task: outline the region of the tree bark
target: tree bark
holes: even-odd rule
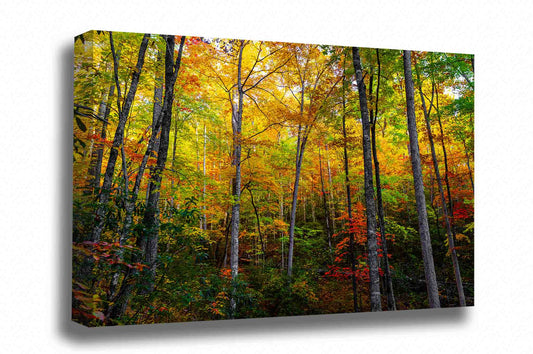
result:
[[[100,189],[101,172],[104,149],[104,143],[102,141],[96,143],[91,155],[91,162],[89,170],[90,181],[89,188],[91,194],[97,195]],[[98,117],[100,117],[102,121],[102,127],[100,133],[100,139],[102,140],[106,139],[107,121],[110,112],[111,102],[114,92],[114,85],[110,85],[108,92],[104,96],[101,101],[98,112]]]
[[[331,168],[330,163],[328,149],[328,145],[327,143],[325,144],[326,160],[327,168],[330,193],[330,214],[332,222],[332,233],[335,234],[336,232],[336,224],[335,217],[336,219],[335,200],[335,189],[333,185],[332,178]]]
[[[324,186],[324,181],[322,169],[322,160],[321,156],[320,147],[318,148],[319,156],[319,167],[320,171],[321,189],[324,209],[326,226],[327,237],[330,259],[332,256],[332,248],[331,233],[330,220],[329,209],[327,204],[327,200],[326,193]]]
[[[160,132],[161,126],[161,114],[163,103],[163,80],[164,82],[163,72],[158,72],[159,64],[162,60],[162,56],[159,50],[157,56],[156,73],[154,89],[154,99],[152,121],[152,137],[154,137],[152,145],[149,152],[147,148],[148,158],[155,155],[152,153],[159,150],[159,141],[158,136]],[[146,192],[146,201],[148,201],[150,193],[150,184],[147,185]],[[144,158],[143,159],[144,165],[142,173],[144,173],[144,169],[146,165],[147,159],[145,163]],[[151,174],[152,172],[152,168],[149,168]]]
[[[429,230],[421,165],[419,151],[414,100],[414,87],[412,78],[411,63],[411,52],[405,49],[403,59],[404,65],[405,85],[407,112],[407,119],[409,135],[410,152],[416,201],[418,216],[419,229],[424,266],[429,305],[432,308],[440,308],[439,295],[434,265],[430,234]]]
[[[467,141],[463,140],[463,144],[465,151],[467,167],[469,172],[469,178],[471,183],[472,191],[473,193],[474,191],[474,184],[472,172],[470,165],[470,158],[466,144],[466,142]]]
[[[343,139],[344,165],[347,205],[347,209],[349,221],[350,224],[352,220],[352,212],[351,189],[349,175],[349,171],[347,145],[347,139],[345,119],[346,111],[346,105],[344,85],[345,78],[343,73],[343,81],[342,100],[343,112],[342,117]],[[350,226],[348,226],[349,238],[349,257],[351,272],[351,277],[353,297],[353,302],[354,312],[359,312],[357,301],[357,282],[355,274],[355,245],[353,232],[350,232]]]
[[[179,52],[175,62],[174,61],[174,50],[175,36],[166,36],[165,67],[165,86],[164,101],[162,111],[159,145],[156,165],[150,175],[150,194],[147,203],[145,213],[143,218],[144,230],[140,237],[141,241],[140,245],[146,241],[145,256],[145,261],[149,266],[151,280],[155,275],[156,266],[159,220],[159,201],[162,178],[162,174],[167,160],[170,134],[170,130],[172,119],[172,109],[174,98],[174,87],[179,72],[185,39],[185,35],[181,37]]]
[[[453,219],[453,202],[451,197],[451,193],[449,179],[449,171],[448,166],[447,151],[445,146],[444,137],[444,133],[441,119],[440,114],[438,94],[437,90],[436,97],[436,102],[437,118],[439,125],[441,137],[441,145],[443,153],[445,169],[445,174],[444,178],[446,186],[448,199],[449,216]],[[452,222],[452,231],[455,235],[453,224]]]
[[[142,160],[137,172],[133,188],[131,192],[130,197],[126,199],[125,206],[125,217],[118,244],[123,245],[129,237],[129,233],[133,222],[133,214],[145,170],[147,165],[148,159],[152,156],[153,152],[158,150],[159,144],[158,134],[161,128],[162,93],[163,87],[162,76],[156,75],[156,83],[154,89],[154,103],[152,121],[152,132],[149,140]],[[110,287],[110,293],[112,297],[114,297],[119,278],[119,273],[114,273]],[[150,193],[150,183],[147,187],[147,200]],[[122,250],[119,250],[118,258],[122,259]],[[161,58],[158,54],[158,63]]]
[[[159,218],[159,191],[162,179],[162,173],[164,169],[168,153],[169,135],[172,117],[172,109],[174,97],[174,87],[180,67],[182,54],[185,40],[184,35],[181,40],[178,56],[174,64],[174,36],[165,36],[167,50],[165,54],[165,87],[163,107],[161,113],[161,132],[160,143],[157,155],[157,163],[150,176],[150,193],[143,219],[144,228],[137,240],[137,246],[142,253],[132,258],[134,263],[144,260],[149,268],[146,275],[148,279],[147,284],[147,291],[153,290],[153,280],[156,269]],[[108,315],[110,319],[115,319],[123,315],[135,285],[135,280],[131,277],[136,274],[137,270],[128,270],[123,280],[121,287],[119,291],[113,300],[113,304],[108,311]]]
[[[123,106],[121,108],[120,101],[121,97],[120,86],[118,78],[118,61],[115,54],[112,33],[109,33],[111,47],[114,61],[114,73],[117,92],[117,105],[119,113],[119,122],[117,126],[106,169],[102,186],[99,197],[98,206],[95,219],[96,224],[91,235],[90,241],[95,242],[99,242],[105,223],[105,208],[110,196],[112,181],[114,174],[115,166],[121,144],[123,143],[124,131],[125,126],[132,104],[136,92],[144,62],[145,55],[150,35],[145,33],[140,46],[136,68],[132,75],[131,84],[129,89]]]
[[[242,126],[243,96],[244,94],[241,80],[242,70],[242,58],[245,42],[241,41],[238,54],[237,75],[237,102],[232,101],[232,120],[233,142],[233,159],[232,163],[235,167],[235,176],[233,188],[233,193],[231,227],[231,250],[230,263],[232,278],[232,292],[230,300],[230,308],[231,318],[235,317],[237,309],[236,297],[239,259],[239,235],[240,213],[241,183],[241,174]]]
[[[352,46],[353,63],[356,77],[362,122],[363,138],[364,179],[367,223],[368,258],[370,281],[370,295],[371,311],[381,311],[380,276],[378,266],[376,224],[376,210],[374,200],[374,196],[372,170],[372,157],[370,135],[370,125],[369,116],[365,86],[362,71],[361,61],[358,48]]]
[[[415,61],[415,66],[419,92],[425,119],[427,132],[430,144],[431,151],[434,169],[440,195],[443,215],[444,216],[447,233],[449,251],[451,256],[460,306],[462,307],[466,306],[465,298],[461,275],[460,268],[454,242],[454,237],[445,198],[437,159],[434,144],[433,135],[431,129],[430,118],[431,106],[432,102],[431,101],[429,110],[426,105],[422,89],[422,86],[416,60]],[[432,98],[435,91],[435,86],[432,84]]]
[[[204,122],[204,126],[203,139],[204,137],[203,146],[203,189],[202,200],[204,204],[202,208],[203,212],[202,216],[203,222],[203,230],[207,230],[206,204],[206,156],[207,134],[206,125]]]
[[[384,265],[384,285],[387,296],[387,309],[390,311],[396,311],[396,306],[392,281],[388,258],[388,250],[386,236],[386,227],[384,217],[384,210],[383,206],[380,173],[380,168],[376,146],[376,128],[378,109],[381,72],[381,67],[378,48],[376,50],[378,68],[378,72],[375,105],[374,110],[370,112],[371,126],[371,135],[373,158],[375,172],[377,205],[378,213],[378,222],[381,236]],[[370,93],[372,96],[372,89],[370,88]],[[370,87],[373,86],[371,81]]]
[[[307,138],[306,134],[302,137],[301,125],[299,125],[298,134],[297,147],[296,160],[295,179],[293,191],[292,202],[292,207],[290,216],[289,239],[288,259],[287,266],[287,274],[290,280],[292,276],[293,264],[294,242],[294,236],[296,213],[297,201],[300,175],[304,149]],[[303,114],[303,89],[302,92],[302,100],[300,112]]]
[[[249,192],[251,199],[251,203],[253,207],[256,218],[258,234],[261,246],[263,265],[265,261],[266,252],[265,249],[265,245],[261,231],[260,219],[258,210],[255,204],[254,199],[253,193],[250,187],[248,186],[247,188]]]

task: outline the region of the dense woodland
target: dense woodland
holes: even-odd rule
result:
[[[75,38],[73,152],[73,252],[72,319],[88,326],[169,322],[467,306],[474,304],[474,59],[473,55],[287,43],[91,31]]]

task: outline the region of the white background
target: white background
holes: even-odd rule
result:
[[[246,353],[431,352],[533,352],[531,323],[532,314],[532,192],[531,188],[533,43],[532,10],[525,1],[411,1],[401,0],[379,1],[186,1],[21,1],[1,3],[0,40],[0,226],[2,243],[0,249],[0,352],[32,352],[47,353],[111,351],[115,352]],[[324,316],[110,328],[87,329],[69,322],[69,272],[72,102],[72,47],[74,35],[91,29],[96,29],[333,44],[475,53],[476,75],[476,283],[474,308],[392,313]]]

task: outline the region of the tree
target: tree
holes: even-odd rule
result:
[[[360,55],[357,47],[352,48],[353,63],[357,84],[363,132],[364,177],[364,182],[367,223],[368,255],[370,274],[370,298],[372,311],[381,311],[381,299],[378,263],[376,224],[376,213],[374,197],[372,170],[372,157],[370,135],[370,124],[365,85],[363,77]]]
[[[150,176],[149,196],[143,219],[143,229],[141,234],[137,240],[137,245],[141,253],[141,257],[137,257],[136,261],[143,259],[148,266],[148,288],[153,290],[153,280],[155,273],[157,262],[157,253],[159,218],[159,190],[161,186],[162,179],[162,175],[167,159],[170,129],[172,118],[172,110],[174,98],[174,86],[179,72],[184,45],[185,37],[182,35],[178,55],[174,63],[174,56],[175,36],[165,36],[166,45],[165,58],[165,85],[163,107],[161,113],[161,134],[157,156],[157,163]],[[113,300],[113,304],[109,310],[109,319],[116,319],[123,315],[130,297],[135,282],[131,281],[130,277],[137,273],[137,269],[130,269],[125,275],[122,283],[121,288]]]
[[[414,86],[412,78],[411,63],[411,52],[405,49],[403,59],[404,65],[405,88],[410,152],[412,169],[418,217],[419,229],[425,273],[429,304],[430,308],[439,308],[440,304],[437,281],[435,272],[431,242],[427,214],[420,158],[414,101]]]
[[[98,326],[368,311],[384,307],[401,310],[428,307],[428,289],[435,290],[429,306],[458,306],[449,259],[454,250],[461,268],[465,305],[473,304],[474,267],[473,140],[473,77],[471,56],[440,53],[417,53],[417,77],[407,75],[401,51],[193,37],[148,36],[142,65],[138,62],[142,35],[93,31],[75,39],[73,143],[73,319],[88,326]],[[93,241],[97,213],[103,211],[104,222],[98,239]],[[417,135],[414,113],[419,113],[429,133]],[[112,170],[109,189],[100,187],[107,171]],[[425,185],[432,202],[420,200]],[[451,235],[443,212],[447,213],[453,242],[439,230]],[[437,286],[428,288],[424,273]],[[433,279],[429,270],[428,253],[432,258]],[[105,204],[101,203],[101,194],[108,193]],[[436,169],[443,185],[438,189]]]
[[[289,83],[289,90],[299,106],[297,122],[298,126],[296,148],[295,175],[294,179],[289,231],[289,243],[287,273],[288,277],[292,278],[294,251],[294,236],[299,183],[305,149],[311,132],[316,122],[322,113],[321,111],[327,100],[342,77],[338,78],[331,84],[332,78],[327,76],[326,71],[329,65],[326,63],[318,61],[319,54],[317,46],[303,45],[294,48],[294,63],[297,75],[296,86],[299,92],[299,97],[293,91]],[[309,103],[306,106],[306,96],[308,96]],[[331,85],[329,89],[327,88],[327,84]]]
[[[388,251],[386,235],[386,227],[384,217],[380,171],[380,167],[377,153],[376,142],[376,129],[378,113],[379,93],[380,89],[381,65],[379,53],[379,49],[376,49],[376,56],[378,69],[376,95],[374,108],[370,110],[371,139],[372,147],[372,152],[376,184],[376,198],[378,213],[378,222],[381,236],[381,240],[383,252],[384,270],[384,286],[387,297],[387,307],[389,311],[394,311],[396,308],[392,279],[388,258]],[[372,100],[372,93],[373,75],[371,75],[369,88],[371,100]]]
[[[423,110],[428,137],[430,145],[433,164],[439,192],[442,208],[442,212],[445,220],[448,242],[448,246],[453,266],[458,294],[460,306],[466,306],[465,298],[461,275],[456,251],[455,249],[454,238],[448,210],[446,203],[437,159],[435,150],[430,120],[430,116],[435,90],[435,83],[432,84],[432,92],[429,110],[427,107],[422,89],[422,83],[416,59],[415,60],[415,66],[419,92]],[[444,156],[446,156],[444,148]],[[441,123],[440,126],[442,128]]]
[[[109,32],[109,37],[111,49],[113,57],[114,67],[114,75],[117,92],[117,107],[119,114],[119,122],[116,129],[113,142],[108,161],[101,190],[99,196],[99,205],[96,212],[96,224],[93,230],[90,241],[94,242],[98,242],[104,227],[105,217],[104,218],[106,203],[108,202],[111,191],[111,187],[115,169],[115,165],[118,155],[118,149],[123,145],[124,131],[127,120],[139,82],[150,35],[146,34],[143,36],[139,51],[137,63],[134,71],[132,75],[130,86],[123,105],[121,105],[121,89],[118,74],[118,59],[114,47],[112,32]]]
[[[345,73],[345,59],[343,62],[343,77],[342,100],[342,122],[343,144],[343,148],[345,179],[347,204],[347,210],[349,221],[352,222],[352,211],[351,188],[349,174],[349,170],[347,144],[346,121],[346,109],[345,86],[346,82]],[[354,237],[353,232],[349,231],[349,247],[351,278],[353,297],[353,307],[355,313],[359,311],[357,304],[357,281],[355,271],[355,256]]]

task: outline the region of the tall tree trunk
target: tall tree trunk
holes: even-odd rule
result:
[[[182,35],[178,55],[174,63],[174,50],[175,36],[166,36],[165,67],[165,92],[162,113],[159,143],[156,166],[152,171],[150,177],[150,194],[147,203],[143,221],[145,231],[141,237],[142,242],[146,242],[145,255],[145,262],[149,265],[150,271],[150,278],[155,277],[159,221],[159,201],[162,178],[162,174],[167,160],[171,125],[172,119],[172,110],[174,98],[174,88],[178,73],[180,68],[185,39]]]
[[[143,219],[143,231],[137,240],[137,246],[142,254],[133,258],[134,263],[138,262],[142,260],[148,265],[148,270],[146,274],[147,282],[147,291],[153,289],[153,279],[155,275],[156,267],[159,219],[159,190],[161,186],[162,178],[162,173],[165,167],[168,151],[170,129],[172,117],[172,109],[174,97],[174,87],[180,67],[182,54],[185,40],[184,35],[181,39],[180,47],[178,57],[174,63],[174,36],[165,36],[166,43],[165,60],[165,87],[163,107],[161,113],[161,130],[160,143],[157,155],[157,163],[150,176],[150,193]],[[128,270],[125,276],[120,289],[117,294],[112,300],[113,304],[109,309],[108,314],[110,319],[115,319],[123,315],[125,311],[130,297],[132,293],[135,282],[131,277],[138,272],[135,270]]]
[[[154,91],[153,115],[152,118],[152,136],[155,137],[154,141],[151,148],[148,152],[148,157],[154,156],[153,152],[157,152],[159,149],[159,139],[157,138],[160,132],[161,126],[161,113],[163,105],[163,83],[164,79],[163,75],[163,71],[158,71],[159,66],[162,61],[162,56],[159,50],[157,56],[156,73]],[[147,202],[150,194],[150,184],[147,185],[146,192],[146,200]],[[152,168],[150,168],[150,175],[152,172]],[[144,174],[144,167],[143,172]]]
[[[99,196],[95,214],[95,225],[87,241],[95,242],[99,242],[105,225],[105,213],[110,196],[112,183],[116,162],[120,148],[123,143],[125,126],[139,82],[149,38],[149,34],[144,35],[139,49],[138,58],[135,71],[132,75],[131,84],[125,99],[123,105],[120,104],[121,96],[120,85],[118,75],[118,58],[115,52],[112,32],[109,32],[109,37],[114,66],[114,78],[117,91],[117,108],[119,115],[119,119],[109,157],[103,182]],[[76,277],[79,279],[86,279],[91,272],[94,262],[93,257],[86,257],[83,261],[79,272]]]
[[[102,120],[102,127],[100,133],[101,142],[97,142],[93,151],[93,155],[91,159],[91,165],[89,170],[89,174],[91,177],[90,187],[93,194],[97,195],[100,189],[101,172],[104,149],[104,145],[103,140],[105,140],[107,131],[107,120],[109,116],[112,99],[114,92],[115,84],[109,86],[109,89],[107,94],[102,100],[99,108],[98,115]]]
[[[302,133],[301,125],[299,125],[298,132],[297,147],[296,160],[295,179],[293,191],[292,202],[292,207],[290,216],[289,237],[288,261],[287,266],[287,274],[290,280],[292,276],[293,266],[294,240],[294,235],[296,214],[297,200],[298,196],[299,180],[300,176],[304,150],[307,137],[306,135]],[[302,89],[302,98],[300,112],[303,116],[303,98],[304,94]]]
[[[284,242],[283,238],[284,236],[284,232],[282,231],[280,232],[281,246],[281,269],[283,270],[285,266],[284,257]],[[283,192],[280,193],[279,201],[279,205],[280,209],[279,210],[279,219],[284,222],[284,213],[283,196]],[[280,190],[283,191],[283,185]]]
[[[370,125],[365,86],[362,71],[361,61],[358,48],[352,47],[353,62],[359,95],[359,99],[363,131],[363,149],[364,167],[365,195],[367,224],[368,256],[370,283],[370,302],[372,311],[381,311],[380,276],[378,266],[376,224],[376,210],[374,200],[374,196],[372,170],[372,157],[370,135]]]
[[[330,163],[328,149],[328,145],[327,143],[325,144],[326,160],[327,167],[330,195],[330,214],[332,222],[332,233],[335,234],[336,232],[336,224],[335,217],[336,219],[335,202],[335,189],[333,185],[332,178],[331,168]]]
[[[326,226],[327,238],[329,249],[329,253],[331,259],[332,257],[332,247],[331,234],[329,209],[327,203],[326,190],[325,192],[324,184],[322,168],[322,160],[321,156],[320,147],[318,148],[319,156],[319,167],[320,171],[321,189],[322,196],[325,216]]]
[[[396,306],[391,275],[388,258],[388,250],[386,236],[386,227],[384,217],[384,210],[383,206],[380,173],[380,169],[376,146],[376,129],[378,109],[381,72],[381,67],[378,48],[376,49],[376,53],[378,68],[376,95],[374,110],[371,110],[370,114],[371,124],[371,137],[375,177],[376,181],[376,189],[378,216],[378,220],[381,237],[384,263],[384,285],[387,296],[387,309],[390,311],[396,311]],[[370,86],[370,95],[372,95],[372,80]]]
[[[411,160],[418,217],[420,238],[425,271],[425,275],[429,304],[430,308],[439,308],[440,306],[437,281],[435,272],[431,242],[427,214],[422,173],[419,150],[414,101],[414,87],[412,78],[411,63],[411,52],[405,49],[403,58],[404,64],[405,85],[407,112],[407,119],[409,135],[410,151]]]
[[[415,66],[418,85],[418,89],[422,105],[426,126],[428,137],[430,144],[431,151],[434,169],[442,205],[442,210],[445,222],[447,232],[448,246],[452,261],[460,306],[462,307],[466,306],[465,298],[462,281],[458,259],[455,248],[454,241],[454,234],[453,234],[450,220],[447,208],[437,159],[434,145],[433,136],[431,129],[430,116],[432,102],[431,101],[429,110],[426,105],[422,89],[422,85],[416,61],[415,59]],[[433,83],[432,88],[432,100],[435,90],[435,86]]]
[[[239,254],[239,235],[240,213],[241,181],[241,164],[242,136],[241,138],[242,126],[243,98],[244,93],[241,80],[242,70],[242,58],[245,42],[241,41],[238,55],[237,74],[237,102],[232,101],[232,120],[233,142],[233,159],[232,163],[235,167],[235,177],[233,189],[233,199],[231,225],[231,250],[230,263],[232,278],[232,292],[230,300],[231,319],[235,317],[237,309],[236,297],[238,272]]]
[[[261,246],[263,264],[264,266],[265,256],[265,245],[261,231],[260,219],[258,210],[255,204],[254,199],[253,193],[250,187],[248,186],[247,188],[249,192],[251,199],[251,203],[253,207],[256,218],[258,234]]]
[[[202,208],[203,212],[202,219],[203,217],[203,230],[207,230],[206,204],[206,152],[207,136],[206,125],[204,122],[204,128],[203,137],[204,138],[203,145],[203,191],[202,200],[204,204]]]
[[[467,141],[463,140],[463,144],[465,151],[467,167],[469,172],[469,178],[471,183],[472,191],[473,193],[474,191],[474,185],[472,171],[470,165],[470,158],[466,144],[466,142]]]
[[[133,222],[133,214],[144,174],[149,159],[153,154],[153,152],[158,150],[159,146],[159,142],[158,135],[161,128],[161,121],[163,80],[162,76],[156,74],[156,83],[154,89],[154,102],[152,122],[152,132],[149,140],[142,160],[137,172],[133,188],[131,192],[130,197],[126,199],[125,206],[125,217],[118,244],[123,245],[129,237],[129,233]],[[115,273],[113,276],[110,287],[111,298],[115,296],[115,292],[118,284],[119,277],[119,273]],[[122,250],[119,250],[118,257],[120,261],[122,258]],[[150,183],[147,188],[147,201],[149,194]],[[161,59],[160,53],[158,54],[158,63]]]
[[[343,71],[343,81],[342,100],[343,112],[342,117],[343,139],[344,163],[347,205],[347,209],[350,224],[352,220],[352,212],[351,189],[349,175],[349,171],[347,145],[347,139],[345,119],[346,113],[346,107],[344,83],[345,79]],[[357,282],[355,274],[355,245],[353,232],[350,231],[350,226],[348,226],[349,240],[349,258],[351,270],[351,277],[353,297],[353,302],[354,312],[358,312],[359,310],[357,302]]]
[[[106,169],[102,186],[100,193],[96,215],[96,224],[91,235],[90,241],[95,242],[99,242],[105,223],[105,213],[106,205],[110,197],[112,181],[114,174],[115,166],[120,147],[123,141],[125,125],[129,114],[139,81],[143,65],[150,34],[144,34],[140,47],[136,67],[132,75],[131,84],[122,108],[120,102],[121,98],[120,85],[118,77],[118,60],[114,50],[114,45],[111,31],[109,34],[112,53],[114,61],[114,73],[117,92],[117,106],[119,113],[119,122],[117,126]]]
[[[448,200],[449,216],[453,219],[453,202],[451,197],[451,193],[449,179],[449,171],[448,166],[447,151],[445,146],[444,137],[444,133],[441,119],[440,114],[439,102],[438,89],[436,95],[436,100],[437,104],[436,106],[437,114],[437,118],[439,125],[441,137],[441,144],[443,153],[445,169],[445,176],[444,176],[447,192]],[[452,231],[455,235],[454,229],[453,222],[452,225]]]

